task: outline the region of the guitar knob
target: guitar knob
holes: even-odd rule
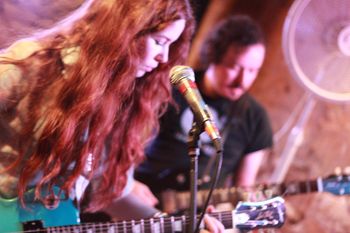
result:
[[[350,176],[350,166],[348,166],[344,168],[344,174],[348,176]]]
[[[42,199],[42,202],[45,207],[50,210],[56,209],[58,206],[60,201],[57,195],[47,195],[46,197]]]
[[[186,182],[186,178],[184,174],[180,174],[176,176],[176,181],[179,182],[177,183],[182,185]]]
[[[342,174],[342,171],[341,166],[340,168],[339,166],[334,169],[334,173],[337,177],[338,176]]]

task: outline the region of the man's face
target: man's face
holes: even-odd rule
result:
[[[262,65],[265,57],[265,46],[262,44],[257,44],[242,48],[238,48],[234,46],[231,46],[226,53],[219,64],[212,65],[214,73],[212,83],[211,81],[212,88],[216,96],[219,96],[227,98],[231,100],[236,100],[240,98],[251,86],[255,80]]]

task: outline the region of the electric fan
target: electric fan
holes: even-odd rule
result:
[[[303,140],[303,129],[315,104],[314,95],[322,99],[337,102],[343,102],[350,101],[350,0],[295,0],[289,10],[284,23],[282,38],[283,43],[282,45],[285,58],[288,68],[293,78],[306,89],[306,93],[295,108],[301,113],[288,137],[283,151],[274,172],[271,177],[271,182],[282,182],[293,158],[298,148]],[[285,125],[277,134],[279,136],[288,129],[291,123],[291,119],[296,117],[293,113]]]
[[[296,0],[292,5],[285,21],[283,32],[283,46],[285,58],[289,69],[293,77],[299,82],[309,91],[327,100],[342,101],[350,101],[350,0]]]

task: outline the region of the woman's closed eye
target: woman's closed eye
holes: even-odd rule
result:
[[[169,39],[163,36],[155,35],[152,37],[155,42],[156,45],[164,46],[165,45],[170,41]]]
[[[168,42],[166,40],[162,39],[154,39],[154,40],[157,45],[163,46]]]

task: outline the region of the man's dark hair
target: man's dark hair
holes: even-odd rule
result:
[[[201,57],[202,61],[205,66],[211,63],[218,64],[229,48],[232,45],[244,48],[248,46],[260,43],[265,44],[265,39],[261,27],[250,17],[246,15],[234,15],[236,16],[231,16],[223,20],[216,25],[208,35],[202,47],[201,52]]]

